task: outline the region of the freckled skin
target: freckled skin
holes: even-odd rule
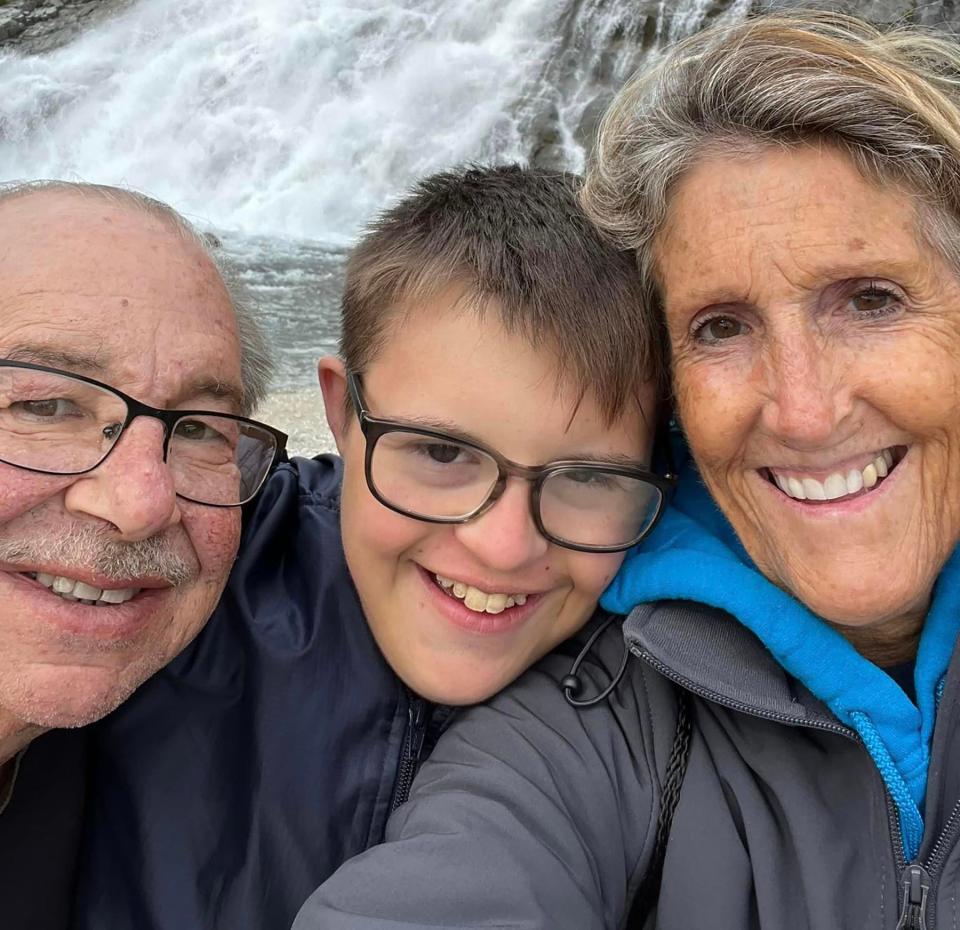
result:
[[[90,197],[42,191],[0,204],[0,357],[19,344],[94,357],[103,368],[86,373],[156,407],[230,408],[224,402],[192,396],[198,380],[240,383],[240,359],[235,323],[223,285],[209,262],[160,220]],[[146,615],[148,621],[130,641],[103,646],[80,635],[66,635],[48,621],[34,594],[26,598],[22,577],[0,570],[0,599],[5,604],[0,630],[0,763],[17,736],[40,727],[82,725],[108,712],[194,638],[218,600],[239,544],[240,511],[206,507],[177,499],[162,455],[162,425],[142,417],[131,425],[105,463],[92,473],[74,478],[33,474],[0,463],[0,539],[15,540],[65,532],[75,523],[90,523],[107,528],[115,539],[130,541],[161,535],[195,571],[192,580],[163,594]]]
[[[493,694],[590,619],[599,596],[622,562],[622,554],[577,553],[549,543],[536,531],[529,510],[530,483],[512,478],[498,503],[475,521],[457,526],[430,524],[404,517],[380,505],[370,494],[364,478],[364,439],[354,414],[343,420],[344,379],[341,362],[329,357],[319,364],[327,413],[344,460],[341,523],[347,560],[373,634],[392,667],[414,691],[432,700],[453,704],[475,703]],[[648,462],[652,436],[635,407],[613,427],[605,426],[595,400],[586,396],[571,422],[574,392],[568,383],[557,390],[553,357],[502,331],[491,312],[484,319],[457,307],[460,291],[450,291],[403,314],[384,350],[363,374],[366,399],[374,415],[396,419],[423,417],[451,422],[514,461],[534,465],[590,453],[600,456],[619,454]],[[426,601],[417,564],[454,579],[480,576],[495,581],[492,590],[504,593],[543,590],[547,592],[533,616],[517,628],[494,635],[479,635],[456,628]],[[641,399],[652,424],[652,395]]]
[[[894,656],[909,654],[930,600],[933,583],[960,536],[960,281],[937,253],[918,236],[910,196],[866,182],[845,157],[830,148],[763,152],[750,159],[712,158],[698,165],[678,186],[656,252],[671,342],[680,417],[705,481],[761,571],[842,630],[866,654]],[[764,467],[821,467],[854,456],[867,463],[872,453],[891,446],[910,447],[885,493],[859,512],[818,519],[785,501],[760,472]],[[871,287],[889,292],[877,297]]]

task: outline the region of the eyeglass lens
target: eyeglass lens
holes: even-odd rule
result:
[[[102,462],[119,437],[127,415],[127,403],[110,391],[64,375],[23,368],[0,367],[0,459],[12,465],[55,474],[75,474],[90,470]],[[272,434],[251,423],[206,413],[184,417],[175,423],[168,447],[167,460],[177,493],[201,503],[231,505],[245,502],[257,491],[272,462],[277,444]]]
[[[609,547],[633,542],[645,533],[655,518],[660,506],[660,492],[657,487],[639,478],[600,470],[571,468],[551,472],[542,483],[540,497],[540,517],[545,530],[555,539],[582,546]]]
[[[454,520],[470,516],[484,505],[500,477],[497,462],[482,450],[430,435],[398,430],[381,434],[372,451],[370,466],[370,479],[380,497],[402,511],[425,518]],[[630,544],[644,534],[655,518],[661,503],[661,490],[642,479],[596,469],[573,468],[551,472],[541,483],[539,504],[542,527],[556,541],[576,546],[604,548]]]

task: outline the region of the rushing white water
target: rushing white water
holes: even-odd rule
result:
[[[519,158],[524,154],[514,103],[552,50],[551,24],[565,0],[498,0],[454,5],[436,0],[143,0],[139,4],[63,49],[41,57],[0,59],[4,90],[0,104],[0,169],[5,177],[66,176],[139,186],[214,224],[254,232],[334,240],[350,235],[364,218],[413,177],[464,159]]]
[[[0,55],[0,178],[65,177],[131,185],[167,200],[188,214],[217,227],[337,243],[349,240],[367,217],[418,175],[465,160],[523,160],[531,155],[530,134],[537,119],[551,118],[558,163],[579,171],[584,152],[574,137],[599,82],[621,82],[636,56],[636,37],[650,31],[656,45],[675,34],[671,24],[704,18],[707,0],[644,4],[629,0],[141,0],[64,48],[42,56]]]

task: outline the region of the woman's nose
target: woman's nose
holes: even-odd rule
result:
[[[765,429],[782,443],[799,448],[817,448],[829,443],[850,412],[851,389],[843,375],[841,359],[810,334],[805,333],[784,339],[769,351],[764,363],[767,398],[762,413],[762,421]]]

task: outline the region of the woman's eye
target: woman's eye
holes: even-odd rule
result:
[[[698,340],[709,343],[718,343],[742,335],[746,330],[746,326],[737,320],[728,316],[718,316],[707,320],[697,327],[695,331],[695,336]]]
[[[888,289],[872,286],[854,294],[850,299],[851,305],[857,313],[867,316],[883,315],[898,308],[900,304],[898,296]]]

